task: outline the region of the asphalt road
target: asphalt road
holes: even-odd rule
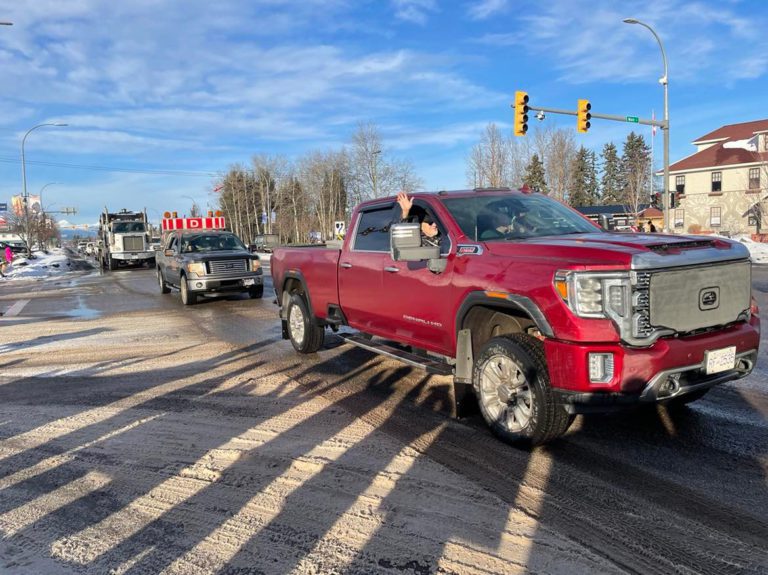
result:
[[[301,357],[282,339],[269,280],[262,300],[238,296],[205,300],[196,306],[182,306],[177,292],[161,296],[152,269],[68,274],[65,280],[5,284],[0,297],[0,421],[0,573],[660,573],[768,573],[768,401],[765,341],[755,372],[748,378],[717,388],[700,401],[674,414],[662,408],[617,415],[580,417],[561,441],[529,452],[511,447],[492,437],[478,416],[459,421],[448,418],[451,382],[345,345],[331,334],[319,354]],[[754,267],[753,284],[761,309],[768,309],[768,268]]]

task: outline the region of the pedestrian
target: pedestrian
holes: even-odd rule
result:
[[[648,220],[648,228],[649,232],[654,233],[658,230],[656,228],[655,226],[651,220]]]
[[[9,245],[7,243],[3,252],[3,260],[0,266],[0,276],[5,277],[6,272],[8,271],[11,265],[13,258],[13,253]]]

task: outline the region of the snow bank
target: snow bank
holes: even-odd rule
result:
[[[43,279],[69,272],[71,267],[71,263],[69,258],[64,250],[60,248],[53,248],[47,254],[43,252],[39,251],[33,253],[35,259],[28,259],[24,256],[20,254],[15,254],[10,270],[6,272],[6,278],[0,278],[0,282],[6,282],[16,280]]]

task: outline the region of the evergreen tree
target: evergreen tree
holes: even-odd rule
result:
[[[581,146],[572,162],[571,169],[571,181],[568,202],[570,205],[578,207],[595,205],[598,203],[597,184],[596,162],[594,153]]]
[[[621,161],[622,183],[623,183],[622,198],[624,204],[636,210],[640,204],[650,203],[650,148],[646,143],[642,135],[631,132],[625,141]]]
[[[616,146],[610,142],[605,145],[601,154],[602,158],[602,176],[600,182],[600,188],[602,201],[602,205],[616,205],[621,203],[621,194],[624,187],[621,175],[621,166]]]
[[[523,178],[523,184],[527,186],[534,191],[547,194],[548,192],[546,181],[544,165],[538,154],[534,153],[525,169],[525,174]]]

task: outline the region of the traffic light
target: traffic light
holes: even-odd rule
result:
[[[590,121],[591,117],[591,105],[589,101],[585,99],[579,99],[577,109],[577,130],[582,133],[586,133],[589,129],[591,125]]]
[[[676,192],[670,191],[669,194],[669,198],[670,202],[669,204],[670,208],[675,208],[677,207],[677,203]]]
[[[528,129],[528,116],[527,114],[529,110],[528,104],[529,98],[526,92],[520,91],[515,91],[514,112],[514,134],[517,136],[525,136]]]

